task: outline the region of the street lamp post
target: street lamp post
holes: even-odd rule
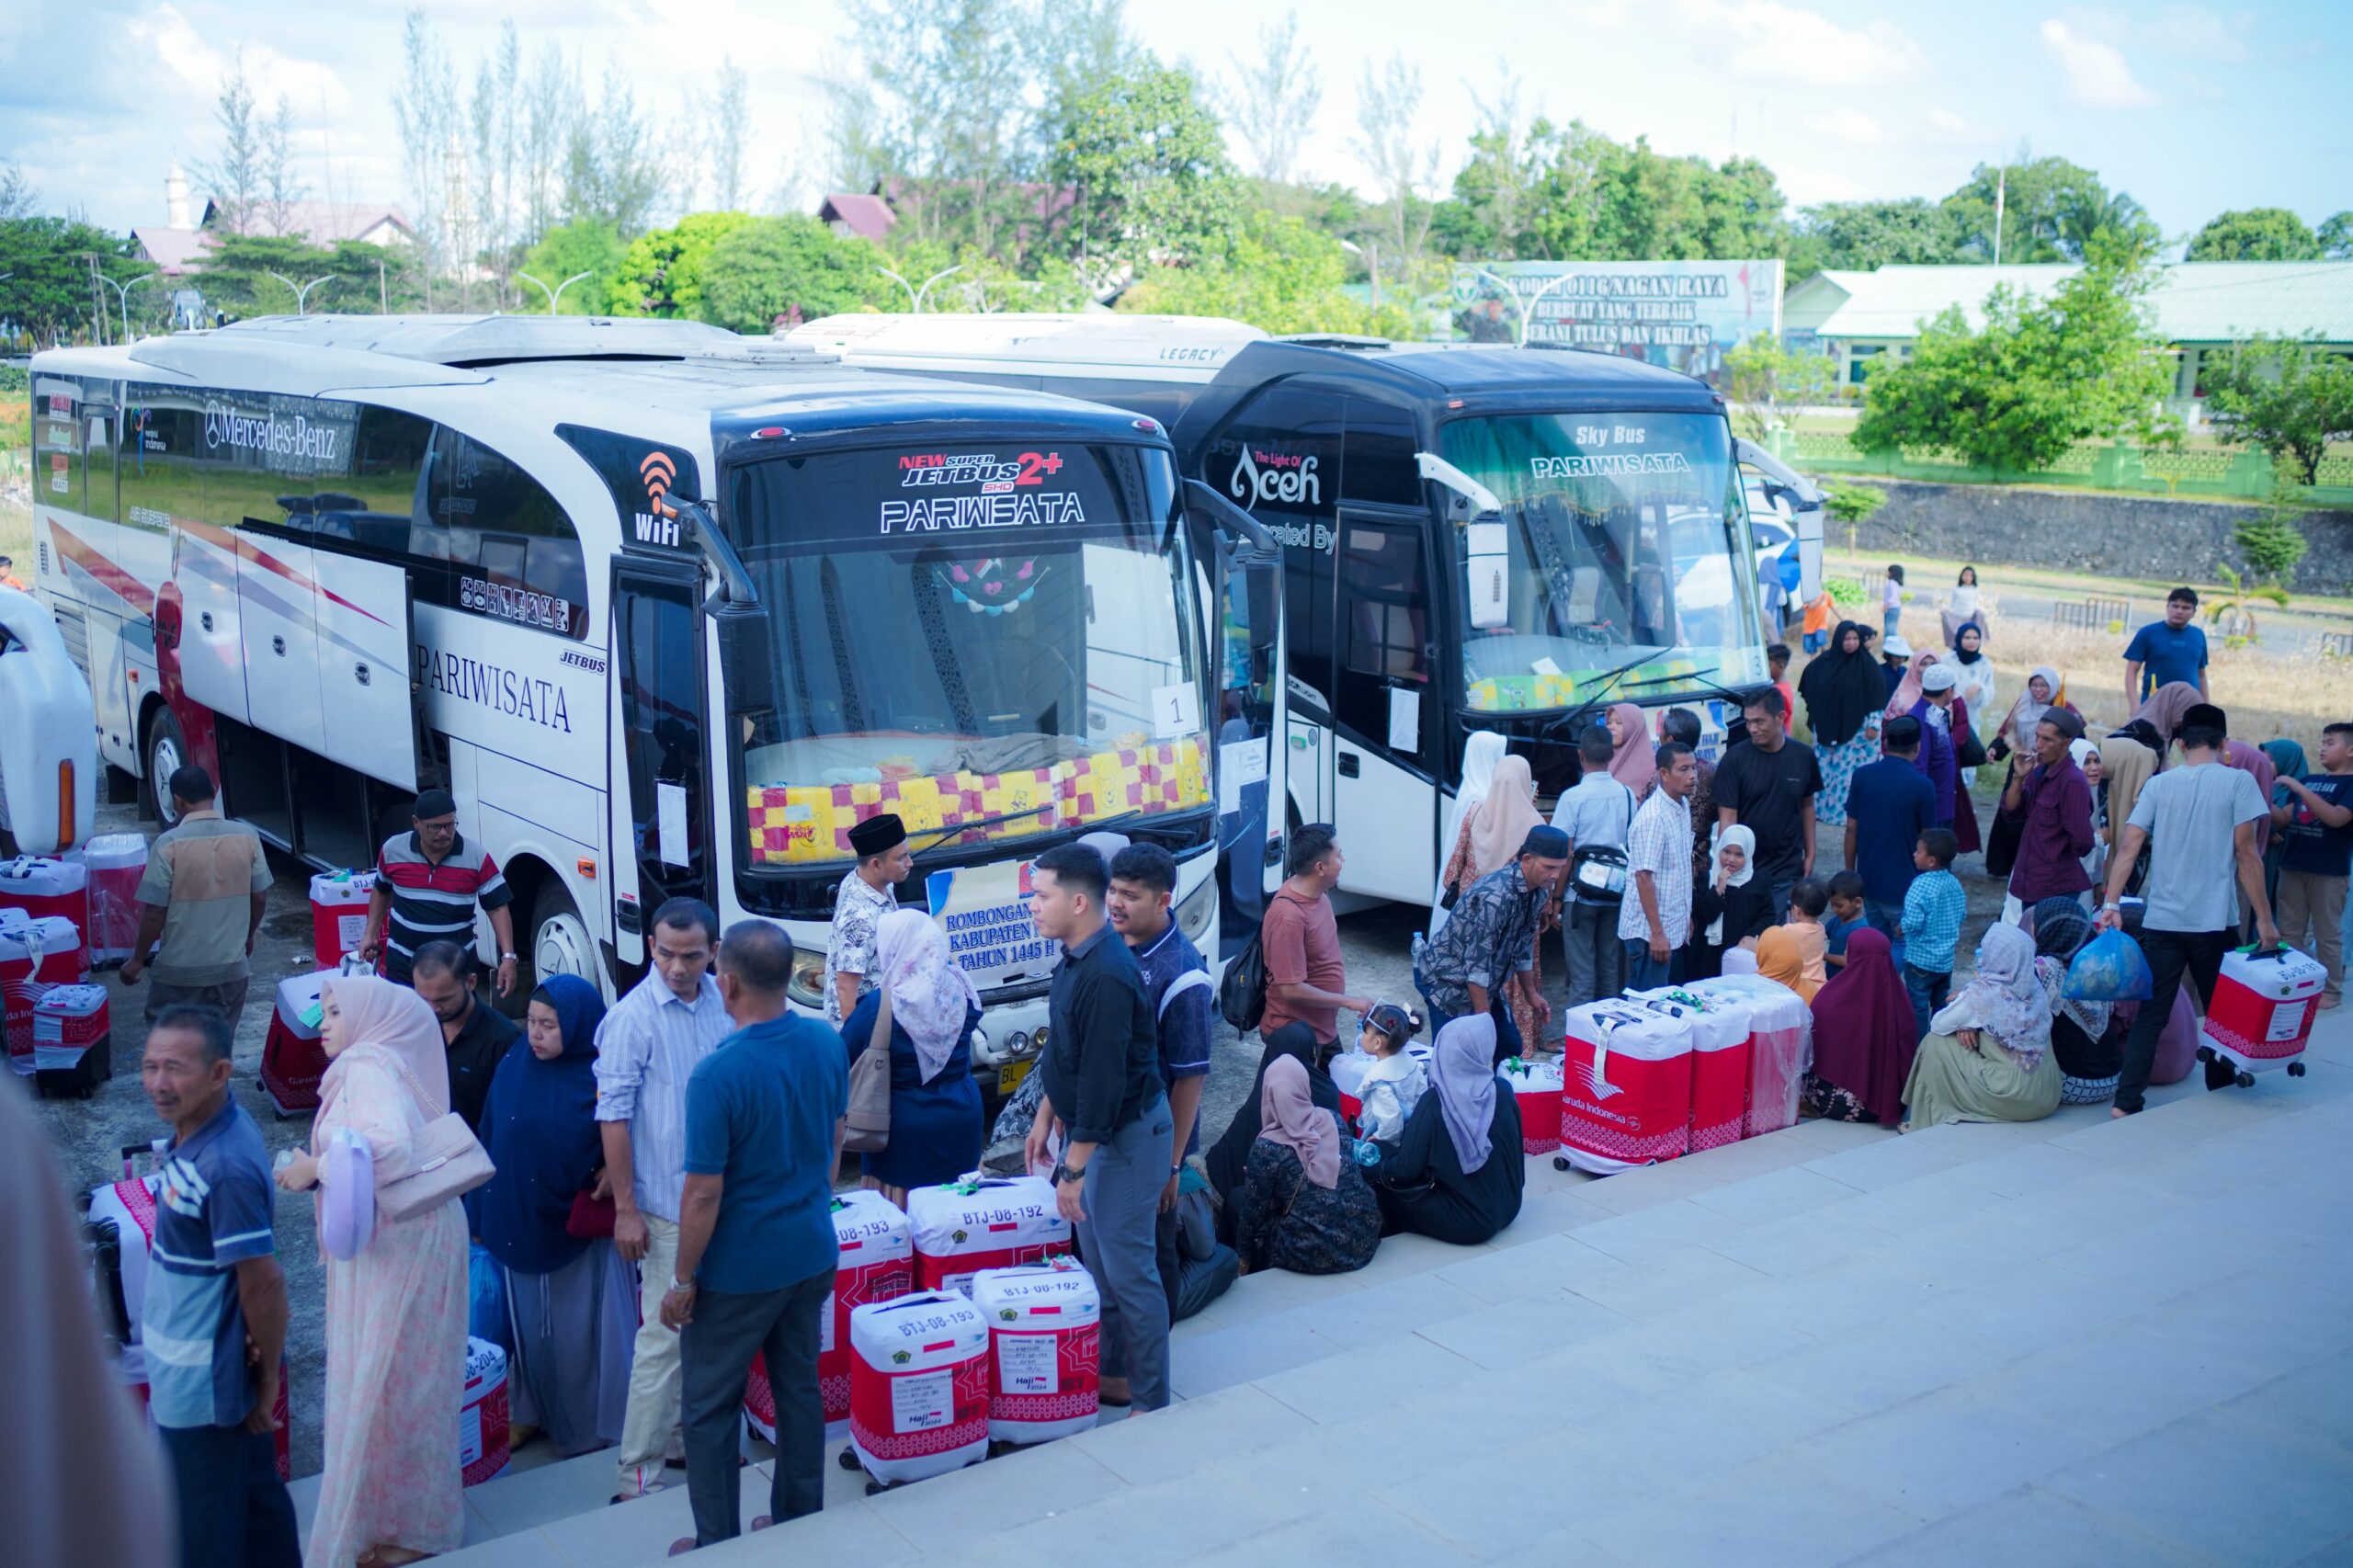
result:
[[[274,271],[270,271],[267,274],[281,282],[297,295],[298,316],[307,314],[306,304],[308,293],[315,287],[334,280],[332,275],[323,275],[299,286],[291,279]]]
[[[152,271],[120,283],[97,269],[94,259],[92,266],[93,276],[116,290],[122,321],[125,342],[130,341],[131,335],[127,313],[127,290],[155,276]]]
[[[933,275],[918,289],[912,285],[899,273],[890,268],[878,267],[877,271],[897,282],[908,293],[910,301],[910,313],[922,313],[923,301],[934,285],[964,268],[960,265],[951,267]]]
[[[1551,291],[1570,280],[1572,274],[1563,273],[1519,302],[1520,322],[1516,347],[1525,348],[1529,330],[1532,323],[1533,306]],[[1508,281],[1484,268],[1470,266],[1467,269],[1495,283],[1507,294],[1517,298],[1517,293]]]
[[[563,279],[553,290],[550,290],[547,285],[534,276],[518,270],[514,276],[540,288],[548,298],[549,303],[548,313],[551,316],[555,314],[563,292],[574,284],[593,276],[592,271],[582,271]]]

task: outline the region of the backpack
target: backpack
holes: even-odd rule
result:
[[[1218,1002],[1220,1015],[1238,1031],[1245,1034],[1257,1029],[1266,1010],[1267,980],[1260,934],[1254,932],[1239,953],[1227,964],[1220,985]]]

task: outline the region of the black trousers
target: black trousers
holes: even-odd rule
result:
[[[188,1428],[160,1427],[165,1452],[177,1493],[181,1568],[299,1568],[301,1558],[295,1511],[286,1485],[278,1479],[272,1437],[236,1426],[211,1426]]]
[[[681,1333],[682,1414],[689,1498],[699,1547],[740,1534],[739,1457],[743,1403],[754,1354],[764,1353],[776,1410],[776,1453],[769,1513],[776,1522],[820,1511],[823,1506],[824,1410],[817,1378],[822,1314],[836,1272],[830,1267],[779,1290],[752,1293],[698,1292],[692,1320]]]
[[[2152,995],[2142,1003],[2125,1043],[2122,1064],[2113,1104],[2128,1113],[2141,1111],[2153,1067],[2158,1040],[2170,1018],[2185,972],[2197,983],[2200,996],[2211,1001],[2223,958],[2234,937],[2229,930],[2186,934],[2143,926],[2138,939],[2152,973]]]

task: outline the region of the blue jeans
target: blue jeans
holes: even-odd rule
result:
[[[1628,990],[1649,990],[1669,984],[1674,953],[1672,949],[1665,961],[1653,959],[1648,940],[1642,938],[1629,938],[1624,940],[1626,986]]]
[[[1900,608],[1884,608],[1882,619],[1882,647],[1886,639],[1897,636],[1900,620]]]
[[[1935,1012],[1942,1008],[1949,996],[1951,981],[1950,971],[1940,972],[1925,970],[1905,962],[1903,967],[1903,977],[1915,1014],[1917,1036],[1924,1039],[1930,1031],[1930,1021]]]
[[[278,1479],[272,1437],[234,1426],[159,1427],[165,1454],[177,1493],[181,1568],[298,1568],[301,1562],[295,1512],[286,1485]]]
[[[1495,1060],[1498,1063],[1522,1054],[1524,1042],[1509,1006],[1499,991],[1491,992],[1489,1015],[1495,1021],[1497,1034]],[[1464,1015],[1447,1012],[1436,1003],[1429,988],[1417,973],[1415,986],[1425,1002],[1433,1042],[1445,1025]]]

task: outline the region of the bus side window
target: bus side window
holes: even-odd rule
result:
[[[1412,415],[1408,410],[1352,396],[1347,403],[1346,460],[1343,467],[1341,494],[1343,500],[1419,508],[1426,505],[1416,462],[1417,441]]]
[[[1341,521],[1340,590],[1344,628],[1343,657],[1336,699],[1339,722],[1379,744],[1391,734],[1391,691],[1398,687],[1421,692],[1428,687],[1428,613],[1423,562],[1421,524],[1380,524],[1348,517]]]
[[[460,577],[471,572],[485,583],[561,600],[571,611],[566,635],[580,638],[586,630],[586,581],[582,548],[575,529],[555,498],[521,469],[492,449],[446,426],[436,433],[431,468],[426,484],[427,525],[444,534],[445,557]]]

